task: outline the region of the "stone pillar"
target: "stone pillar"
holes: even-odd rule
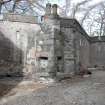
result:
[[[46,8],[45,15],[51,15],[51,4],[49,2],[47,5],[46,3]]]
[[[51,47],[50,45],[49,56],[48,68],[50,77],[56,77],[57,71],[57,65],[58,67],[57,62],[57,54],[56,49],[57,51],[57,46],[56,42],[57,38],[58,34],[57,36],[58,32],[57,34],[56,30],[60,30],[60,25],[59,20],[55,19],[56,18],[52,18],[47,21],[48,23],[48,24],[52,25],[51,26],[51,30],[50,31],[51,33],[49,35],[49,40],[53,41],[52,42]]]
[[[56,72],[57,70],[56,65],[56,61],[55,48],[54,43],[55,41],[53,39],[53,45],[51,46],[50,53],[49,61],[49,65],[48,70],[49,68],[49,73],[50,77],[53,77],[51,78],[56,77]]]

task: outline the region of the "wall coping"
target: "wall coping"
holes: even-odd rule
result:
[[[0,21],[5,21],[18,22],[26,23],[37,24],[38,22],[38,16],[33,16],[23,15],[11,13],[4,13],[6,14],[1,14],[0,17]]]

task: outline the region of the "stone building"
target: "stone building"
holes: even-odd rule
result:
[[[105,49],[105,37],[89,37],[82,27],[80,25],[77,20],[73,19],[66,18],[60,17],[57,13],[57,6],[55,3],[52,7],[51,4],[47,4],[46,7],[46,11],[45,15],[40,18],[32,16],[28,16],[12,14],[2,14],[0,17],[0,65],[4,65],[2,66],[8,65],[8,69],[6,68],[7,69],[2,68],[0,75],[5,75],[8,71],[8,73],[16,75],[17,74],[22,73],[23,76],[31,75],[32,77],[43,76],[48,76],[55,77],[57,74],[57,72],[66,73],[74,73],[79,70],[78,69],[78,63],[81,62],[84,66],[88,67],[92,67],[96,65],[102,65],[102,67],[105,63],[105,59],[104,55]]]

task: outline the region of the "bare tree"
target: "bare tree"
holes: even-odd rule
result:
[[[100,3],[96,5],[93,5],[95,6],[91,8],[90,7],[91,11],[87,11],[83,18],[82,19],[81,23],[84,27],[87,23],[88,24],[87,27],[87,29],[86,29],[89,34],[90,35],[94,36],[93,35],[101,36],[105,35],[105,3]],[[88,21],[90,22],[87,22]]]
[[[34,8],[35,8],[40,11],[40,10],[44,10],[46,8],[42,5],[44,4],[40,2],[43,2],[43,0],[0,0],[0,14],[2,10],[3,5],[4,6],[7,12],[13,12],[11,13],[17,12],[18,9],[18,12],[23,11],[20,13],[24,14],[22,13],[26,14],[24,13],[31,11],[34,13],[34,12],[37,13]],[[24,2],[26,3],[25,5],[23,4],[21,3]],[[11,4],[7,4],[11,2],[12,2]],[[27,4],[27,5],[26,9],[25,6]],[[11,5],[12,7],[10,10]],[[39,15],[38,13],[37,15]]]
[[[83,1],[82,1],[78,3],[73,7],[73,11],[72,16],[74,19],[76,17],[76,13],[79,12],[79,11],[81,7],[82,6],[86,4],[92,0],[85,0]]]

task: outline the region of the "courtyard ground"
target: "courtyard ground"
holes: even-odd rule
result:
[[[41,83],[29,81],[24,81],[19,84],[15,87],[7,94],[3,95],[4,96],[0,98],[0,105],[105,105],[105,71],[93,71],[93,73],[91,76],[87,77],[82,77],[84,78],[78,77],[74,77],[71,79],[62,80],[61,82],[51,83]],[[5,88],[6,85],[8,85],[9,87],[9,81],[7,82],[8,84],[5,84],[4,83],[2,80],[1,83],[2,85],[3,83]],[[0,87],[0,90],[3,88],[3,87]],[[11,83],[13,83],[13,79],[12,81]],[[3,92],[1,91],[0,91],[0,93]]]

